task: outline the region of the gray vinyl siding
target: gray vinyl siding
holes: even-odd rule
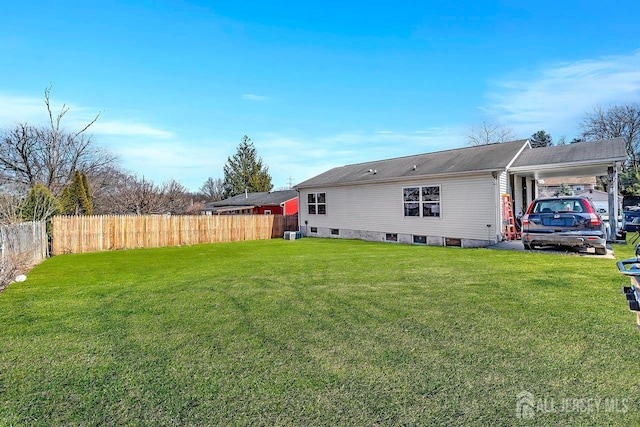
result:
[[[306,188],[300,190],[300,223],[304,232],[313,227],[328,229],[355,230],[370,232],[433,236],[452,238],[487,240],[494,240],[497,228],[496,217],[496,203],[497,180],[488,174],[460,177],[452,177],[441,179],[422,179],[398,182],[342,186],[322,188]],[[410,187],[440,185],[441,217],[405,217],[403,207],[403,188]],[[307,195],[312,192],[325,192],[327,211],[326,215],[308,215]]]

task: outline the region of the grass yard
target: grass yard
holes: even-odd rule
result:
[[[618,272],[612,259],[478,249],[425,247],[314,238],[291,241],[273,240],[52,257],[29,273],[27,282],[13,284],[0,295],[0,425],[447,425],[640,425],[640,336],[620,288],[630,282]],[[631,257],[633,246],[615,246],[618,259]],[[519,401],[533,418],[525,420],[515,417]]]

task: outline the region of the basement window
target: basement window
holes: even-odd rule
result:
[[[330,231],[332,235],[339,235],[339,229],[331,229],[331,231]]]
[[[462,245],[461,239],[457,238],[445,238],[445,245],[448,246],[452,246],[461,247]]]
[[[313,233],[317,233],[317,227],[310,227],[310,232]]]
[[[426,236],[418,235],[414,235],[413,238],[413,243],[418,244],[425,244],[426,246],[427,240]]]

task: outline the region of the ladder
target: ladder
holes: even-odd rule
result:
[[[509,241],[518,239],[518,233],[515,225],[515,221],[512,208],[511,197],[508,193],[502,193],[502,233],[503,239]]]

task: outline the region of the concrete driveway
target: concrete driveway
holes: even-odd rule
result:
[[[526,252],[552,253],[566,255],[573,255],[609,259],[615,259],[611,246],[607,244],[607,255],[596,255],[593,249],[590,248],[585,250],[581,250],[569,248],[561,248],[550,246],[538,248]],[[516,240],[512,241],[503,241],[488,247],[491,249],[503,250],[524,251],[524,246],[521,240]]]

